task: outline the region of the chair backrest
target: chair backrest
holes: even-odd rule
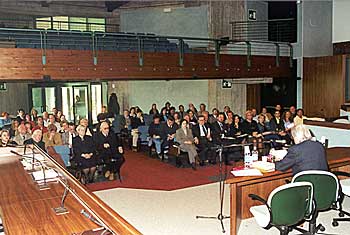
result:
[[[140,141],[143,142],[147,142],[148,140],[148,132],[149,126],[139,126],[138,128]]]
[[[312,213],[313,185],[308,182],[297,182],[283,185],[275,189],[270,193],[267,203],[271,209],[271,213],[270,224],[277,226],[280,225],[290,226],[296,224],[305,218],[309,217]]]
[[[310,170],[304,171],[298,173],[293,177],[292,182],[309,182],[313,184],[314,190],[314,198],[316,205],[316,210],[318,211],[327,210],[338,201],[339,193],[339,182],[337,177],[332,173],[327,171],[315,170]]]

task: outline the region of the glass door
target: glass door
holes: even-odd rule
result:
[[[31,99],[32,105],[31,107],[37,110],[39,115],[40,115],[45,111],[51,112],[52,108],[56,107],[56,96],[55,87],[31,87]]]
[[[88,94],[88,85],[80,85],[76,86],[72,86],[73,92],[73,97],[74,101],[73,103],[74,121],[77,125],[79,121],[79,120],[83,118],[85,118],[89,119],[88,116],[88,109],[89,105]]]

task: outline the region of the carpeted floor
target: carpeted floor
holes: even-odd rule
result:
[[[93,191],[103,190],[115,188],[129,188],[140,189],[163,190],[167,190],[167,191],[184,188],[207,184],[210,183],[217,182],[219,178],[219,164],[213,165],[209,165],[201,167],[197,167],[197,171],[195,171],[190,168],[177,168],[173,165],[159,160],[160,159],[151,158],[144,152],[138,153],[126,151],[125,155],[126,161],[121,170],[122,183],[118,180],[110,181],[105,181],[86,185],[88,188]],[[226,166],[222,166],[229,172],[232,166]],[[230,177],[229,173],[227,177]]]

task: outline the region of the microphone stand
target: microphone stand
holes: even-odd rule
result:
[[[35,158],[33,153],[33,157],[32,158],[30,157],[25,156],[18,153],[12,150],[10,152],[25,159],[30,159],[30,160],[38,162],[42,170],[43,176],[43,183],[39,183],[38,181],[38,184],[39,190],[44,190],[49,189],[49,186],[47,185],[46,178],[45,170],[44,166],[41,161]],[[34,163],[32,163],[32,168],[34,171]]]
[[[220,221],[222,230],[222,233],[225,233],[225,228],[223,222],[224,219],[230,218],[230,216],[227,216],[223,215],[224,194],[225,187],[224,180],[226,177],[227,176],[223,177],[223,163],[222,152],[225,147],[221,145],[214,148],[216,149],[216,150],[219,154],[219,185],[220,205],[220,211],[218,215],[216,216],[196,216],[196,219],[217,219]]]

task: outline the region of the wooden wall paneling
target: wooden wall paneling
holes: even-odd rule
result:
[[[46,65],[42,65],[42,55],[41,50],[35,49],[1,48],[0,52],[2,56],[0,59],[0,80],[41,80],[43,75],[50,75],[52,80],[87,80],[134,79],[195,79],[257,77],[289,77],[291,73],[289,66],[289,61],[287,57],[281,57],[281,64],[279,68],[275,66],[275,58],[267,56],[254,56],[252,67],[248,69],[246,66],[246,56],[232,55],[222,55],[221,57],[224,62],[220,67],[214,67],[214,54],[191,54],[189,53],[185,55],[185,65],[182,67],[178,65],[178,53],[145,53],[144,57],[145,65],[140,67],[138,63],[138,52],[112,52],[102,51],[98,53],[97,65],[93,65],[93,57],[91,51],[68,50],[47,50],[47,61]]]
[[[247,108],[256,108],[258,114],[261,110],[261,85],[259,84],[248,84],[247,87]]]
[[[314,116],[329,117],[338,116],[340,107],[345,101],[345,61],[346,57],[342,54],[337,56],[310,58],[304,58],[303,67],[303,107],[307,116]]]

